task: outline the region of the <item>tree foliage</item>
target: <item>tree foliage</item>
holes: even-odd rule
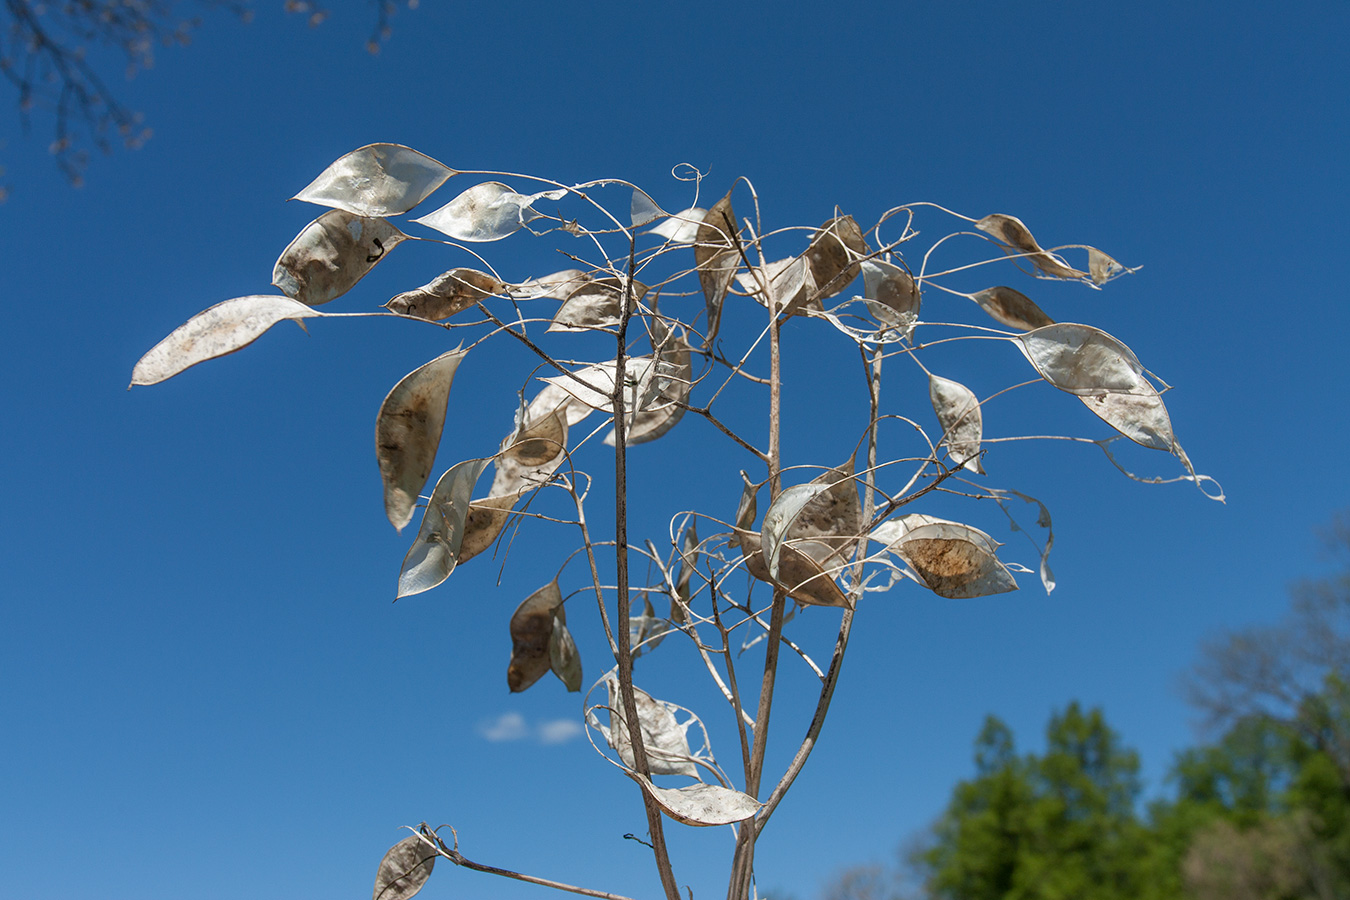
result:
[[[1168,779],[1170,794],[1139,809],[1138,763],[1096,710],[1084,714],[1075,703],[1048,723],[1045,754],[1016,755],[1010,729],[990,716],[975,742],[975,777],[956,786],[947,810],[929,835],[931,844],[913,857],[922,870],[927,896],[949,900],[1131,897],[1143,900],[1326,900],[1350,896],[1350,802],[1339,740],[1350,731],[1350,710],[1345,683],[1332,665],[1339,652],[1333,631],[1314,635],[1313,629],[1337,624],[1330,614],[1346,602],[1344,575],[1298,584],[1292,611],[1285,622],[1239,632],[1208,646],[1202,667],[1209,700],[1224,699],[1206,708],[1228,724],[1216,741],[1183,750],[1175,758]],[[1336,547],[1345,547],[1345,528],[1331,530]],[[1282,682],[1251,677],[1273,672],[1288,678]],[[1255,646],[1262,654],[1258,661],[1241,658]]]
[[[953,900],[1001,900],[1008,897],[1041,898],[1135,898],[1140,887],[1135,865],[1141,834],[1133,809],[1139,791],[1137,754],[1122,745],[1097,708],[1086,712],[1075,703],[1051,718],[1046,730],[1047,752],[1017,756],[1009,728],[995,717],[988,717],[975,743],[976,778],[957,785],[947,810],[935,828],[936,843],[923,854],[933,896]]]
[[[932,830],[929,845],[913,855],[924,881],[923,896],[945,900],[1056,900],[1060,898],[1166,900],[1322,900],[1343,897],[1350,886],[1350,859],[1344,854],[1350,798],[1336,786],[1329,758],[1287,731],[1260,720],[1243,720],[1216,742],[1179,753],[1169,777],[1173,795],[1138,809],[1137,756],[1122,745],[1097,709],[1085,714],[1074,704],[1048,723],[1046,753],[1015,755],[1007,726],[990,716],[975,743],[976,777],[956,785],[946,812]],[[837,884],[881,883],[880,873],[859,868]]]
[[[1324,547],[1343,567],[1338,571],[1322,578],[1301,580],[1291,587],[1291,609],[1280,622],[1232,630],[1203,646],[1200,661],[1186,682],[1189,697],[1214,727],[1225,728],[1245,719],[1256,718],[1291,729],[1309,746],[1326,755],[1335,765],[1341,787],[1350,791],[1350,514],[1342,514],[1321,534]]]

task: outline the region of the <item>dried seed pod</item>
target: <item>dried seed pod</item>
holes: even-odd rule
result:
[[[1008,254],[1022,256],[1048,277],[1069,279],[1084,278],[1089,275],[1070,266],[1060,257],[1041,248],[1029,230],[1018,218],[1003,214],[991,214],[978,221],[976,227],[992,236],[1003,244]]]
[[[778,575],[781,548],[790,545],[825,569],[841,564],[851,555],[862,532],[862,511],[853,474],[853,462],[851,458],[844,466],[828,469],[810,483],[788,488],[781,492],[766,512],[761,530],[762,542],[769,571]]]
[[[408,237],[384,218],[360,216],[344,210],[336,209],[323,214],[304,228],[282,253],[274,267],[273,284],[285,294],[311,307],[326,303],[347,292],[396,246]]]
[[[404,145],[377,143],[359,148],[338,159],[292,199],[345,210],[360,216],[390,216],[408,212],[457,172],[427,156]]]
[[[933,407],[944,433],[940,443],[946,446],[953,459],[959,462],[963,468],[984,475],[980,457],[982,434],[982,412],[978,401],[973,392],[960,383],[930,374],[930,397]]]
[[[458,268],[446,272],[419,288],[398,294],[384,305],[391,311],[432,321],[441,321],[475,305],[486,298],[504,292],[506,286],[490,275],[473,269]]]
[[[1143,390],[1143,367],[1132,351],[1116,338],[1096,328],[1072,323],[1058,323],[1039,328],[1018,336],[1016,342],[1024,354],[1046,381],[1066,392],[1082,395],[1110,392],[1130,393]]]
[[[883,304],[898,315],[917,318],[921,303],[921,293],[911,275],[902,268],[882,260],[870,260],[859,264],[864,276],[865,297]]]
[[[827,220],[813,234],[805,256],[809,261],[812,277],[819,293],[816,300],[837,296],[858,276],[860,269],[860,258],[870,254],[871,250],[854,218],[846,215]]]
[[[816,286],[809,263],[805,255],[770,262],[750,269],[736,277],[742,288],[767,308],[771,308],[784,315],[802,315],[807,309],[820,310],[820,302],[811,300],[816,291]]]
[[[412,518],[415,502],[432,469],[444,424],[449,394],[455,373],[467,351],[457,349],[444,354],[416,369],[400,380],[383,401],[377,419],[375,432],[376,452],[384,488],[384,501],[387,516],[396,529],[401,530]]]
[[[713,784],[697,784],[679,788],[661,788],[637,772],[628,772],[657,803],[665,814],[684,824],[694,826],[713,826],[730,824],[748,819],[756,814],[763,804],[744,793]]]
[[[695,258],[700,281],[705,298],[707,315],[706,346],[711,347],[717,335],[723,302],[741,260],[736,243],[739,227],[730,201],[731,190],[706,213],[696,233]]]
[[[231,299],[215,305],[194,316],[155,345],[138,361],[133,370],[131,385],[150,385],[166,380],[196,364],[237,351],[250,344],[275,324],[286,319],[300,320],[324,315],[289,297],[256,295]]]
[[[973,294],[973,298],[989,316],[1004,325],[1024,332],[1056,323],[1032,301],[1022,293],[1006,286],[995,286]]]
[[[566,625],[565,610],[562,606],[557,606],[548,646],[550,668],[570,692],[579,692],[582,684],[582,668],[579,654],[574,641]]]
[[[534,592],[519,605],[511,617],[509,628],[512,644],[512,653],[507,673],[508,686],[511,692],[524,691],[551,669],[549,648],[554,629],[555,613],[561,606],[563,600],[556,580]]]
[[[460,564],[485,551],[497,539],[509,518],[512,507],[519,496],[513,495],[491,497],[470,501],[464,527],[464,534],[458,558]]]
[[[743,554],[746,570],[754,577],[783,589],[789,597],[803,604],[844,608],[851,608],[852,604],[827,571],[814,559],[800,552],[790,544],[784,544],[779,548],[778,579],[771,576],[762,552],[760,532],[735,528],[736,544]]]
[[[665,387],[645,406],[630,410],[625,442],[630,446],[654,441],[670,431],[683,417],[692,385],[691,349],[680,330],[670,330],[659,318],[652,320],[653,351],[657,364],[647,370],[644,376],[650,379],[660,378],[666,381]],[[606,445],[613,446],[615,441],[613,430],[603,439]]]
[[[616,328],[622,319],[624,290],[623,279],[609,277],[585,282],[570,292],[553,318],[548,332],[569,332]],[[640,301],[648,291],[647,285],[634,281],[631,286],[630,302]]]
[[[911,566],[929,589],[940,596],[951,599],[973,598],[1015,590],[1018,586],[1007,568],[997,559],[981,533],[960,524],[936,523],[912,528],[894,547],[895,552]]]
[[[373,893],[373,900],[407,900],[419,892],[429,877],[439,852],[420,836],[415,834],[402,840],[387,851],[378,868]]]
[[[508,186],[498,182],[486,182],[471,187],[442,207],[414,221],[443,233],[454,239],[472,242],[487,242],[499,240],[512,234],[529,222],[540,216],[532,207],[533,202],[544,198],[556,200],[566,195],[567,191],[562,189],[527,195],[518,194]]]
[[[518,284],[507,286],[513,299],[523,301],[548,298],[563,300],[574,291],[593,280],[593,276],[578,269],[567,269],[537,278],[532,278]]]
[[[683,775],[697,777],[698,771],[686,732],[696,719],[690,718],[683,722],[677,721],[676,714],[682,708],[656,698],[634,686],[635,703],[644,748],[648,757],[649,769],[653,775]],[[621,760],[630,768],[635,765],[630,736],[616,674],[611,671],[605,678],[608,694],[610,726],[605,733],[610,746],[617,751]]]
[[[666,218],[659,224],[646,232],[666,239],[674,243],[694,243],[697,239],[697,234],[707,214],[708,210],[698,207],[690,207]]]
[[[450,468],[439,480],[428,502],[417,537],[405,557],[399,576],[398,598],[423,592],[439,585],[448,577],[458,563],[468,514],[469,502],[475,483],[491,459],[485,458],[463,461]]]
[[[510,496],[513,500],[525,492],[545,484],[564,459],[568,431],[566,419],[561,409],[556,409],[537,420],[527,420],[521,428],[505,441],[502,449],[495,459],[495,474],[489,497]]]
[[[1129,439],[1145,447],[1173,452],[1177,446],[1167,410],[1157,390],[1142,378],[1140,386],[1130,393],[1104,392],[1093,394],[1078,394],[1079,398],[1091,411]]]
[[[1006,567],[997,559],[996,550],[999,545],[986,533],[974,527],[915,512],[887,520],[872,531],[871,538],[886,544],[889,551],[896,554],[909,564],[924,585],[940,596],[952,599],[974,598],[1018,589],[1016,582]]]

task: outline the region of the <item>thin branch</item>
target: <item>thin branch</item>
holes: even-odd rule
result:
[[[435,847],[439,855],[462,867],[476,871],[499,876],[604,900],[633,900],[623,895],[581,887],[476,862],[468,859],[457,850],[457,835],[455,848],[447,848],[438,836],[426,829],[426,825],[418,832],[422,840]]]
[[[711,413],[708,407],[695,407],[679,400],[670,400],[671,404],[677,407],[704,417],[707,421],[740,446],[762,461],[767,463],[769,456],[752,445],[738,435]]]
[[[750,763],[747,774],[746,793],[757,799],[766,747],[786,598],[786,592],[775,584],[768,637]],[[771,308],[769,326],[770,348],[770,380],[768,478],[771,504],[781,491],[781,317]],[[739,830],[727,900],[740,900],[748,896],[753,875],[754,852],[757,835],[756,819],[752,818],[743,822]],[[741,258],[749,265],[739,234],[729,228]],[[757,278],[763,279],[756,268]]]
[[[637,708],[632,678],[633,660],[628,623],[631,612],[628,577],[626,451],[627,429],[624,390],[626,355],[625,335],[632,316],[633,297],[632,291],[635,244],[630,235],[630,247],[628,277],[624,279],[621,316],[616,342],[615,378],[611,399],[614,416],[615,460],[615,528],[617,579],[618,659],[618,678],[626,722],[635,724],[628,727],[635,771],[650,780],[650,771]],[[641,789],[659,875],[668,900],[680,900],[664,838],[662,814],[659,806],[649,792]]]
[[[824,674],[813,660],[795,643],[785,635],[780,635],[781,642],[796,653],[812,670],[818,678],[824,678]],[[746,621],[752,621],[764,628],[766,632],[770,629],[770,625],[766,623],[755,614],[751,614]],[[751,643],[742,648],[743,651],[761,639],[756,637]],[[821,575],[816,575],[811,578],[825,577]]]
[[[58,168],[72,185],[80,186],[89,157],[85,145],[106,154],[119,141],[131,150],[145,144],[152,132],[141,124],[143,116],[120,103],[90,51],[100,46],[112,48],[124,58],[127,76],[153,67],[156,48],[187,45],[202,19],[180,16],[176,0],[76,0],[58,3],[40,3],[33,0],[2,0],[0,15],[9,19],[0,29],[0,74],[17,90],[20,121],[26,129],[35,109],[54,117],[54,138],[49,146]],[[376,24],[367,46],[374,53],[389,33],[389,19],[398,7],[394,0],[376,0]],[[247,0],[192,0],[196,8],[225,10],[246,23],[253,15]],[[328,13],[314,0],[285,0],[286,11],[305,13],[311,26],[319,24]]]
[[[727,643],[723,634],[723,647],[719,652],[728,662],[728,680],[724,681],[717,669],[710,655],[709,649],[700,638],[696,630],[690,625],[675,628],[690,637],[714,682],[737,715],[738,720],[743,720],[752,730],[755,722],[745,711],[740,701],[734,671]],[[652,557],[660,568],[667,591],[672,598],[678,598],[678,593],[671,578],[667,567],[661,563],[655,552],[655,548],[648,542]],[[713,597],[713,621],[720,630],[721,626],[716,603],[716,588],[709,582],[710,592]],[[745,744],[744,730],[740,728],[743,744]],[[748,750],[743,755],[748,761]]]
[[[731,699],[734,710],[738,713],[737,722],[737,731],[741,749],[745,780],[749,783],[751,768],[751,756],[749,740],[745,729],[740,722],[743,718],[753,733],[756,726],[755,720],[751,719],[745,711],[739,695],[738,682],[736,677],[733,656],[730,652],[729,631],[722,623],[717,597],[718,593],[715,585],[710,585],[710,591],[714,623],[722,640],[723,654],[728,673],[728,680],[731,687]]]
[[[757,828],[761,831],[805,764],[815,746],[832,702],[832,697],[838,681],[849,640],[856,607],[863,593],[862,558],[866,552],[866,538],[859,546],[859,558],[855,568],[853,594],[854,608],[844,610],[829,669],[821,689],[816,709],[806,735],[781,779],[757,815]],[[870,424],[868,440],[868,463],[864,480],[863,521],[868,522],[873,519],[875,496],[874,486],[878,446],[880,380],[883,356],[879,348],[874,351],[870,372],[867,372],[870,400]]]
[[[620,654],[619,646],[614,634],[603,598],[601,582],[594,550],[595,545],[590,538],[582,506],[579,501],[577,507],[579,524],[590,567],[596,597],[604,630],[612,652],[617,659]],[[626,621],[620,630],[621,634],[627,634]]]

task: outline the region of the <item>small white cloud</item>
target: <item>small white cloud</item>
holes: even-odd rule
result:
[[[515,741],[523,739],[529,736],[530,731],[524,719],[518,712],[507,712],[494,719],[480,723],[477,730],[480,735],[487,740],[493,742]]]
[[[537,727],[537,733],[538,739],[542,744],[549,745],[565,743],[581,736],[584,730],[582,724],[572,719],[559,719],[540,723]]]
[[[560,719],[544,721],[531,728],[522,715],[516,712],[506,712],[493,719],[481,721],[477,727],[478,735],[491,742],[506,742],[532,739],[541,745],[555,745],[565,743],[583,735],[584,729],[580,723],[570,719]]]

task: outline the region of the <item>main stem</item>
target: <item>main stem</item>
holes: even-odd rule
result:
[[[630,238],[628,276],[624,285],[621,320],[618,328],[614,383],[612,402],[615,436],[615,527],[617,578],[617,658],[620,693],[636,771],[649,779],[651,774],[637,711],[632,675],[633,659],[629,626],[630,606],[628,563],[626,478],[626,414],[624,393],[626,370],[626,330],[632,315],[632,287],[635,259],[635,245]],[[659,806],[645,789],[641,789],[657,868],[667,900],[681,900],[664,839],[662,816]]]
[[[843,614],[830,666],[824,679],[816,710],[804,739],[788,768],[756,817],[758,831],[762,832],[768,820],[789,789],[805,764],[815,746],[831,704],[848,644],[855,613],[854,609],[846,609]],[[867,448],[867,468],[864,480],[863,521],[869,524],[875,508],[875,476],[878,454],[879,399],[883,354],[881,346],[874,349],[868,381],[870,401],[870,418]],[[863,566],[861,561],[868,553],[867,539],[864,535],[858,554],[858,562],[854,568],[854,585],[850,595],[855,607],[862,597]]]
[[[752,753],[748,766],[746,792],[757,799],[762,776],[787,594],[781,588],[775,587],[767,640],[765,664],[753,737]],[[770,338],[770,391],[768,470],[771,504],[781,491],[781,334],[780,319],[776,309],[771,309]],[[744,900],[748,898],[752,879],[755,844],[758,834],[758,817],[752,817],[740,823],[728,892],[728,900]]]

